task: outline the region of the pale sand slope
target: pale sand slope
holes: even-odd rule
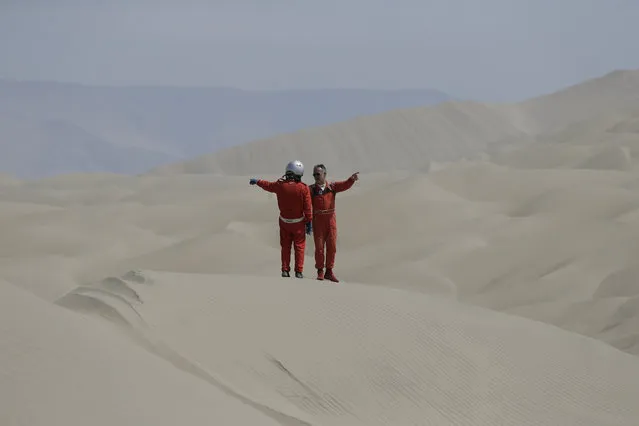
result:
[[[355,284],[337,286],[327,283],[238,275],[207,275],[143,272],[78,288],[57,303],[80,311],[97,312],[107,306],[116,307],[118,323],[124,320],[142,336],[176,349],[180,355],[200,367],[206,374],[240,392],[244,398],[316,425],[404,425],[428,424],[469,426],[490,425],[634,425],[639,417],[639,361],[598,341],[526,320],[458,304],[453,301],[408,292]]]
[[[136,344],[121,331],[101,321],[79,316],[38,299],[11,284],[0,280],[0,425],[64,426],[75,425],[159,425],[200,424],[206,419],[214,419],[216,424],[230,425],[235,424],[278,425],[282,415],[250,405],[223,389],[191,374],[185,374],[160,357]]]

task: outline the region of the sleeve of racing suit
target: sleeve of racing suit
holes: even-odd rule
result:
[[[257,181],[257,186],[258,186],[266,191],[274,193],[277,191],[278,183],[280,181],[274,181],[272,182],[261,179]]]
[[[355,182],[355,180],[351,178],[345,179],[347,180],[333,182],[333,189],[336,193],[345,191],[351,188]]]

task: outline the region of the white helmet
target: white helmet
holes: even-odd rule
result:
[[[302,162],[298,160],[294,160],[294,161],[289,162],[286,167],[286,172],[290,172],[297,176],[302,177],[304,173],[304,166]]]

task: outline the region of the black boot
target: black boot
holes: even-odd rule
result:
[[[295,273],[296,278],[303,278],[303,276],[302,272],[298,272],[300,271],[296,272]]]
[[[290,275],[288,271],[284,271],[283,269],[281,276],[284,277],[290,277]]]

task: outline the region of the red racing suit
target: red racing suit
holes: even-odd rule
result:
[[[312,221],[312,208],[309,188],[305,183],[282,179],[273,182],[258,180],[256,184],[266,191],[276,194],[280,214],[279,221],[281,253],[281,263],[283,271],[290,271],[291,245],[295,248],[295,272],[303,272],[306,237],[306,223]]]
[[[315,249],[315,265],[316,269],[323,269],[325,266],[327,270],[333,269],[335,261],[336,251],[337,228],[335,210],[335,197],[337,193],[351,189],[356,179],[350,178],[343,181],[327,182],[323,190],[320,186],[314,183],[309,186],[311,195],[313,210],[313,218],[312,218]]]

